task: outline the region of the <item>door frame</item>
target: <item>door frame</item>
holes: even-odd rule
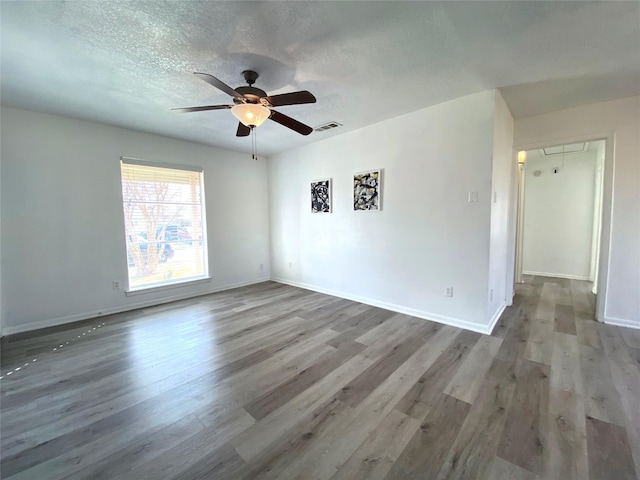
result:
[[[596,282],[597,287],[596,306],[595,316],[597,321],[604,322],[607,302],[607,289],[609,281],[611,228],[613,181],[613,176],[615,153],[615,132],[606,132],[605,133],[568,137],[560,137],[541,139],[531,143],[514,145],[516,168],[520,171],[517,161],[517,152],[524,150],[534,150],[550,146],[604,140],[605,144],[605,152],[603,168],[600,249]],[[516,217],[516,221],[512,228],[515,239],[515,246],[514,271],[521,255],[521,239],[517,231],[517,223],[521,216],[522,212],[518,211]],[[516,203],[521,194],[519,182],[519,175],[516,175],[514,188],[519,192],[515,199]],[[518,209],[517,203],[513,208]]]

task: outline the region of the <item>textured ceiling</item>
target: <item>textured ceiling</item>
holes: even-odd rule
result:
[[[341,2],[53,1],[35,2],[0,1],[2,105],[86,119],[241,151],[250,151],[250,138],[235,138],[236,121],[228,111],[177,114],[170,108],[227,103],[231,98],[192,75],[193,70],[212,74],[234,87],[244,84],[241,71],[252,68],[260,73],[256,86],[272,94],[305,89],[317,96],[317,104],[285,107],[278,110],[314,127],[332,120],[345,126],[304,137],[270,121],[257,129],[258,151],[267,155],[332,136],[417,109],[490,88],[501,87],[514,116],[520,117],[582,104],[640,94],[640,2]]]

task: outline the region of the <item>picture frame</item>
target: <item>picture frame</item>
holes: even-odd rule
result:
[[[332,181],[331,177],[326,179],[323,179],[312,181],[310,185],[311,205],[311,213],[332,213]]]
[[[354,174],[353,181],[353,205],[354,211],[382,211],[382,169],[375,169]]]

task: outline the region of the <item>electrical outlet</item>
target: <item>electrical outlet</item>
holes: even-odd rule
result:
[[[115,290],[119,290],[120,288],[120,282],[118,281],[113,281],[112,283],[114,291]]]
[[[262,271],[264,270],[264,264],[260,263],[262,264],[259,264],[259,270]]]
[[[289,269],[292,269],[292,262],[289,262]]]
[[[453,287],[446,287],[445,289],[445,293],[444,293],[446,297],[453,297]]]

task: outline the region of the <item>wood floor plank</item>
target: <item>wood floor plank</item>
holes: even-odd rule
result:
[[[525,301],[519,301],[514,309],[511,321],[503,337],[503,341],[499,349],[496,354],[496,358],[500,359],[510,364],[517,359],[524,359],[530,334],[531,324],[532,322],[529,317],[529,313],[524,305]]]
[[[597,349],[602,349],[603,347],[599,337],[599,334],[597,328],[597,322],[594,320],[592,315],[577,313],[576,316],[576,327],[578,340],[580,345],[583,345]]]
[[[555,330],[554,320],[537,318],[532,323],[529,337],[525,354],[525,358],[533,362],[550,365],[553,349],[553,337]]]
[[[305,309],[299,314],[303,318],[311,320],[326,319],[332,318],[333,315],[342,313],[351,307],[352,309],[358,305],[348,300],[336,297],[332,303],[327,303],[312,309]],[[361,307],[364,309],[364,305]]]
[[[543,364],[528,361],[524,361],[516,374],[518,378],[515,393],[510,407],[508,411],[501,442],[498,448],[497,455],[507,461],[539,475],[544,474],[545,451],[547,447],[544,441],[544,435],[548,410],[549,386],[549,367]]]
[[[572,335],[563,333],[555,333],[553,337],[553,351],[551,360],[550,379],[550,387],[557,390],[567,391],[575,393],[582,396],[584,392],[580,362],[579,346],[576,337]]]
[[[352,357],[361,352],[366,346],[353,341],[351,342],[341,342],[335,350],[327,352],[321,356],[309,367],[300,371],[292,378],[276,386],[271,390],[247,403],[244,407],[255,419],[260,420],[292,399]]]
[[[401,314],[396,314],[388,319],[387,321],[369,330],[358,337],[354,340],[360,343],[369,346],[381,340],[394,336],[396,340],[404,336],[406,336],[407,328],[419,326],[424,323],[413,317]]]
[[[486,480],[539,480],[539,477],[533,473],[526,470],[499,457],[494,457],[491,468],[485,479]]]
[[[245,462],[230,445],[226,444],[221,447],[213,451],[208,455],[195,460],[190,461],[188,467],[171,477],[164,477],[168,480],[199,480],[223,478],[232,478],[236,477],[236,473],[244,466]]]
[[[181,438],[179,443],[169,450],[157,455],[146,455],[134,463],[128,471],[122,471],[116,475],[112,476],[110,480],[148,479],[185,478],[180,476],[183,472],[187,471],[192,463],[215,454],[219,449],[228,444],[229,440],[255,424],[255,420],[247,413],[240,409],[229,413],[220,415],[203,430],[190,436]],[[235,465],[237,469],[245,465],[238,461]],[[111,458],[112,463],[118,460],[115,456]]]
[[[635,329],[621,327],[619,330],[622,338],[626,345],[633,348],[640,349],[640,330],[633,330]]]
[[[315,411],[324,403],[332,399],[341,388],[369,367],[373,361],[357,355],[326,376],[312,387],[288,402],[273,412],[232,441],[236,449],[245,460],[250,461],[256,457],[272,443],[281,438],[301,423],[310,421],[313,417]]]
[[[103,438],[122,438],[126,436],[123,432],[132,435],[137,432],[136,427],[145,426],[152,429],[159,425],[170,424],[189,413],[194,411],[200,400],[189,396],[187,387],[180,390],[173,390],[170,395],[165,394],[158,396],[111,416],[95,422],[87,426],[57,437],[47,442],[42,442],[31,448],[3,458],[2,465],[2,474],[8,477],[17,473],[51,461],[76,449],[81,449],[86,445]],[[169,407],[169,413],[164,412]]]
[[[415,479],[436,478],[445,460],[447,453],[453,444],[470,408],[470,404],[451,396],[441,393],[436,403],[389,471],[385,478],[391,480],[399,479],[410,480]]]
[[[145,385],[153,392],[147,395],[137,390],[131,390],[124,394],[114,398],[104,395],[104,402],[94,401],[92,406],[84,409],[75,409],[76,402],[69,402],[66,407],[66,415],[64,406],[54,413],[44,409],[40,413],[32,412],[23,414],[6,409],[3,414],[2,434],[2,459],[8,458],[29,449],[37,447],[41,443],[50,442],[63,435],[69,434],[81,428],[85,428],[97,422],[124,411],[165,392],[173,389],[183,382],[179,374],[167,377],[162,381],[152,385]],[[20,430],[20,422],[12,427],[5,425],[5,421],[13,416],[17,419],[23,418],[23,426]]]
[[[573,308],[576,313],[585,313],[591,315],[594,309],[593,296],[589,288],[586,287],[587,283],[575,280],[570,280],[570,285]]]
[[[429,336],[435,335],[442,326],[419,319],[414,318],[413,321],[409,321],[405,323],[401,324],[401,328],[388,332],[388,335],[380,336],[370,342],[365,350],[360,354],[364,357],[375,361],[388,354],[389,351],[405,340],[410,337],[415,337],[420,335]],[[377,330],[377,327],[369,331]]]
[[[435,334],[424,340],[424,344],[388,377],[381,382],[359,405],[344,409],[328,424],[326,429],[311,443],[305,451],[295,457],[281,477],[288,478],[293,476],[310,480],[326,480],[335,474],[337,470],[369,436],[371,432],[393,408],[410,387],[450,344],[459,331],[449,326],[437,330]]]
[[[365,441],[337,471],[331,480],[368,480],[381,479],[385,477],[404,449],[420,426],[420,422],[394,409],[384,419]]]
[[[633,362],[636,366],[636,367],[640,369],[640,348],[630,347],[629,346],[628,350]]]
[[[187,412],[193,411],[193,403],[182,398],[180,402],[176,401],[172,404],[164,399],[156,399],[154,404],[148,403],[140,407],[129,410],[97,422],[87,427],[56,438],[50,442],[40,443],[34,447],[2,460],[2,476],[9,477],[19,474],[17,478],[61,478],[84,467],[89,463],[97,462],[125,446],[136,438],[141,428],[145,428],[155,436],[165,426],[177,425],[181,429],[181,419],[186,417],[189,421],[186,431],[196,432],[204,428],[194,415],[189,416]],[[171,412],[165,412],[165,408],[171,408]],[[153,415],[152,420],[146,415]]]
[[[587,421],[587,435],[589,455],[589,478],[593,480],[608,478],[619,480],[633,480],[637,479],[630,447],[625,429],[619,426],[610,424],[588,416]]]
[[[292,462],[307,452],[313,442],[331,427],[341,413],[349,408],[334,396],[332,396],[317,407],[309,418],[303,422],[298,422],[294,428],[288,429],[285,433],[269,443],[256,455],[252,457],[241,471],[237,472],[237,478],[249,480],[264,479],[292,478],[291,474],[286,472],[291,469]]]
[[[610,367],[603,350],[585,346],[580,346],[580,358],[581,370],[584,381],[585,414],[605,422],[612,423],[621,426],[625,425],[625,420],[619,395],[612,378]]]
[[[486,336],[482,336],[474,346],[468,356],[458,370],[447,387],[445,388],[444,393],[453,396],[470,404],[473,402],[488,370],[503,340],[494,337]]]
[[[444,480],[454,478],[484,478],[491,467],[492,461],[496,454],[504,426],[508,410],[512,400],[516,384],[513,374],[516,363],[515,359],[510,363],[496,358],[490,368],[459,432],[453,445],[448,453],[437,478]]]
[[[341,333],[331,340],[328,344],[337,348],[342,342],[351,342],[368,331],[382,324],[394,316],[394,313],[386,310],[378,309],[373,309],[372,313],[368,311],[353,318],[339,324],[332,326],[332,329]],[[356,317],[359,320],[355,321]]]
[[[584,409],[584,398],[573,391],[561,390],[550,387],[550,402],[545,439],[548,446],[546,450],[547,460],[543,478],[583,479],[588,477],[588,467],[586,429]]]
[[[174,480],[301,479],[306,480],[404,478],[500,480],[512,478],[549,480],[635,478],[640,470],[640,338],[633,330],[596,323],[590,282],[529,276],[516,286],[513,305],[506,309],[490,337],[351,301],[285,285],[268,282],[2,339],[0,394],[0,471],[8,480],[102,479],[117,480],[162,479]]]
[[[191,415],[179,421],[156,431],[145,431],[125,443],[119,437],[116,442],[112,441],[107,445],[100,441],[94,443],[83,456],[79,456],[77,452],[73,452],[69,457],[62,456],[55,459],[55,463],[65,462],[59,467],[49,462],[38,465],[43,468],[42,473],[47,475],[52,480],[56,478],[63,478],[67,480],[80,480],[90,478],[94,480],[111,480],[121,475],[128,473],[140,463],[150,458],[157,458],[174,448],[186,438],[197,434],[203,430],[203,425],[198,425],[196,415]],[[40,476],[34,470],[28,470],[22,473],[29,475]],[[113,445],[122,446],[119,450],[113,452]],[[53,476],[54,471],[60,472],[62,476]],[[82,468],[71,475],[67,475],[77,468]]]
[[[624,339],[623,331],[608,325],[599,325],[598,328],[600,332],[613,382],[619,396],[623,414],[625,418],[624,427],[627,432],[635,464],[635,471],[640,473],[640,371],[637,367],[634,360]]]
[[[481,336],[469,331],[463,331],[457,335],[453,342],[426,371],[398,403],[395,408],[408,415],[421,421],[425,418],[427,414],[469,354],[472,348]]]
[[[351,382],[343,387],[338,395],[338,399],[350,406],[356,406],[365,398],[425,343],[425,338],[421,335],[409,337],[392,348],[387,355],[379,359],[360,375]],[[422,334],[424,335],[428,327],[426,324]]]
[[[540,296],[538,297],[534,315],[535,321],[533,321],[530,330],[530,334],[525,355],[525,358],[534,362],[550,365],[550,361],[552,352],[552,340],[555,329],[555,289],[554,284],[547,279],[544,280]]]
[[[538,299],[537,305],[535,309],[535,317],[542,320],[554,322],[555,316],[556,294],[555,296],[556,285],[547,278],[543,283],[541,293]]]
[[[396,313],[376,307],[370,307],[361,313],[350,316],[332,326],[331,328],[336,331],[341,333],[351,329],[360,329],[361,334],[365,332],[369,329],[382,323],[389,318],[395,315]]]
[[[562,286],[558,285],[555,289],[555,295],[556,303],[561,305],[572,306],[572,301],[570,283],[566,286]]]
[[[575,314],[572,306],[559,303],[556,303],[555,308],[555,331],[561,333],[572,335],[577,335],[575,320]]]

